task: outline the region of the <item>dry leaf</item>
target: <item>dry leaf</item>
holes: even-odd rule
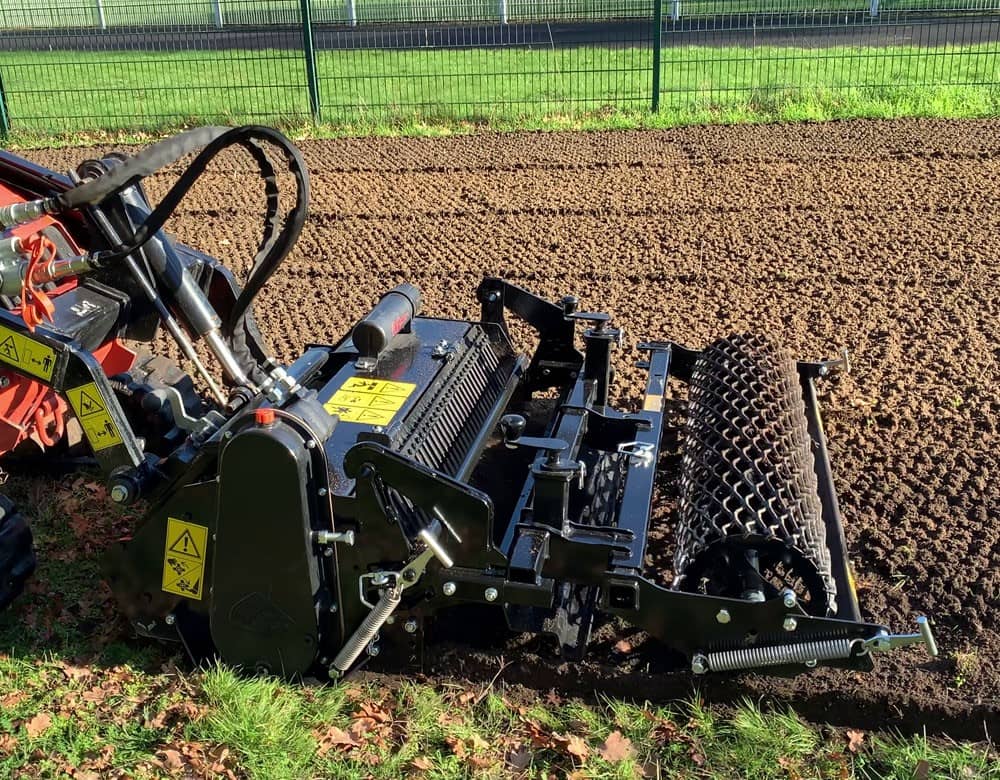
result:
[[[551,690],[545,695],[544,700],[548,705],[555,706],[560,706],[562,703],[562,698],[553,690]]]
[[[603,760],[610,762],[619,762],[633,757],[634,751],[631,741],[619,731],[615,729],[607,738],[598,750],[598,753]]]
[[[3,699],[0,699],[0,707],[5,710],[13,709],[18,704],[26,698],[25,694],[20,692],[17,692],[6,695]]]
[[[853,729],[847,729],[846,733],[848,750],[852,753],[857,753],[863,745],[865,735],[864,731]]]
[[[18,744],[17,738],[9,734],[0,735],[0,755],[12,754],[16,748]]]
[[[922,759],[917,762],[913,775],[914,780],[928,780],[930,767],[929,763],[926,760]]]
[[[39,713],[33,718],[25,723],[25,727],[29,738],[34,739],[48,729],[52,722],[52,717],[47,713]]]
[[[512,768],[519,771],[524,771],[530,766],[532,759],[532,753],[524,746],[518,743],[508,751],[505,757],[507,765]]]
[[[348,750],[360,744],[354,735],[336,726],[332,726],[321,734],[314,733],[317,738],[318,744],[317,751],[318,755],[323,756],[334,748],[345,748]]]
[[[618,653],[625,655],[629,654],[634,650],[632,645],[627,639],[621,639],[614,645],[613,650]]]
[[[428,757],[424,756],[420,756],[412,760],[411,765],[413,768],[421,771],[428,771],[434,767],[432,760]]]
[[[459,758],[464,758],[467,752],[464,741],[454,736],[445,736],[445,742],[449,747],[454,755]]]
[[[558,747],[574,758],[578,759],[581,763],[586,761],[590,751],[583,739],[576,735],[561,736],[554,734],[553,738]]]
[[[184,760],[182,755],[179,751],[172,749],[162,749],[156,752],[162,756],[165,767],[169,770],[174,771],[180,769],[184,766]]]
[[[463,705],[466,705],[476,700],[477,696],[476,692],[469,691],[465,691],[458,696],[458,702]]]

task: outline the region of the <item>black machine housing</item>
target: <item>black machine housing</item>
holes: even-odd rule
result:
[[[107,551],[106,578],[133,627],[142,636],[181,642],[196,661],[216,657],[243,668],[290,677],[347,673],[366,655],[419,665],[425,629],[461,605],[475,604],[501,611],[511,631],[549,634],[568,659],[582,656],[597,616],[617,618],[646,631],[697,673],[756,667],[790,674],[818,665],[870,669],[870,650],[920,641],[917,635],[895,636],[861,618],[853,585],[814,385],[835,363],[798,363],[794,369],[795,397],[812,452],[809,468],[819,507],[827,591],[820,595],[799,581],[764,578],[753,555],[738,563],[755,582],[736,591],[700,582],[666,584],[645,573],[652,498],[660,467],[669,377],[691,382],[703,354],[666,341],[643,344],[647,382],[640,411],[626,414],[609,406],[614,354],[622,335],[606,313],[578,311],[575,297],[552,303],[500,278],[485,278],[476,292],[482,311],[478,322],[421,317],[419,292],[409,284],[392,289],[338,345],[311,345],[289,366],[270,360],[249,311],[224,335],[246,381],[232,383],[226,404],[193,392],[192,378],[151,369],[109,379],[88,351],[109,337],[151,340],[167,309],[193,333],[192,321],[227,320],[248,288],[252,296],[263,283],[253,275],[243,288],[221,264],[156,232],[156,240],[130,256],[129,276],[118,265],[90,276],[115,303],[96,334],[81,340],[53,325],[28,334],[15,315],[0,309],[2,323],[56,350],[60,362],[51,384],[57,390],[93,381],[121,435],[121,444],[94,452],[116,502],[147,501],[149,511],[132,535]],[[105,202],[65,218],[81,245],[118,247],[153,211],[135,181]],[[25,191],[41,197],[72,190],[75,182],[10,158],[0,162]],[[537,333],[538,346],[530,356],[516,349],[507,323],[512,316]],[[114,160],[90,164],[94,178],[115,167]],[[149,420],[147,395],[163,401]],[[736,534],[721,546],[740,545]]]

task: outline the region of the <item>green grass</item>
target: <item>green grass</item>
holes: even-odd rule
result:
[[[906,116],[977,117],[1000,115],[1000,47],[994,44],[936,49],[889,47],[875,51],[846,47],[815,50],[771,47],[673,47],[663,49],[660,113],[650,116],[651,52],[641,48],[512,49],[492,50],[322,51],[318,55],[323,121],[319,133],[452,132],[479,127],[511,128],[672,126],[694,122],[726,122]],[[310,125],[303,62],[295,51],[250,51],[150,53],[2,53],[0,60],[15,144],[30,144],[61,134],[72,137],[103,132],[158,131],[205,122],[263,121],[296,130]]]
[[[498,19],[498,0],[355,0],[358,22],[409,21],[488,21]],[[107,27],[148,25],[211,26],[216,23],[214,3],[210,0],[101,0]],[[652,18],[652,0],[507,0],[508,21],[626,18]],[[100,23],[96,0],[9,0],[0,7],[0,28],[95,27]],[[682,0],[681,11],[685,17],[739,13],[761,13],[866,12],[870,6],[869,0]],[[300,20],[300,0],[219,0],[223,24],[298,24]],[[975,9],[1000,9],[1000,0],[885,0],[880,4],[884,11]],[[316,23],[344,23],[347,18],[344,0],[312,0],[312,16]]]
[[[941,739],[855,732],[853,750],[848,729],[810,725],[779,703],[766,707],[750,700],[726,709],[705,703],[694,691],[687,700],[664,704],[597,697],[589,701],[488,685],[456,681],[416,682],[372,675],[338,685],[294,684],[267,678],[245,678],[222,666],[193,671],[176,647],[134,640],[99,577],[99,556],[110,540],[128,531],[136,517],[110,504],[101,486],[78,474],[53,485],[51,478],[13,479],[3,487],[33,522],[40,569],[15,607],[0,614],[0,777],[227,777],[272,779],[351,778],[573,778],[673,778],[883,780],[992,780],[1000,778],[1000,760],[992,746]]]

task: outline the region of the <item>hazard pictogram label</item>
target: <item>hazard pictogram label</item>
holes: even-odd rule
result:
[[[205,555],[207,548],[208,528],[203,526],[168,517],[167,525],[162,582],[161,589],[166,592],[197,600],[202,600],[205,569]]]
[[[116,425],[108,412],[96,383],[89,383],[67,391],[67,397],[94,452],[123,443]]]
[[[339,416],[340,421],[372,425],[387,425],[403,406],[416,387],[414,383],[408,383],[351,377],[325,402],[324,407],[329,414]]]
[[[55,366],[57,356],[55,350],[22,334],[0,325],[0,361],[30,375],[47,381],[51,380]]]

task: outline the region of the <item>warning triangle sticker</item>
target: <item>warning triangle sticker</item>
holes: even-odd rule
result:
[[[201,560],[201,554],[192,535],[189,530],[185,530],[170,547],[169,551]]]
[[[0,343],[0,355],[16,363],[20,362],[20,358],[17,351],[13,336],[9,335]]]
[[[79,402],[80,417],[101,413],[105,411],[103,404],[85,391],[81,391]]]

